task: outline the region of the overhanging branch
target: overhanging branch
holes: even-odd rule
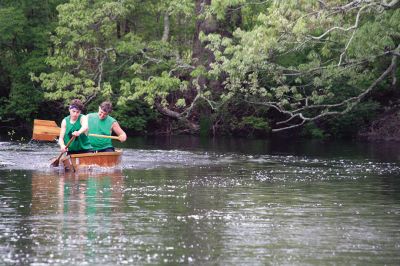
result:
[[[302,107],[294,110],[287,110],[283,107],[277,102],[269,102],[247,101],[252,104],[263,105],[274,109],[288,117],[287,119],[277,122],[277,125],[282,125],[291,123],[293,121],[298,121],[293,124],[289,125],[279,128],[272,129],[272,132],[277,132],[286,130],[302,126],[306,122],[315,121],[325,117],[341,115],[345,114],[349,112],[359,103],[381,82],[395,71],[397,66],[398,54],[400,50],[400,44],[395,50],[391,52],[392,56],[390,65],[386,69],[367,89],[358,95],[354,97],[349,98],[343,101],[336,104],[308,105]],[[320,113],[314,116],[306,116],[304,112],[312,110],[319,112]],[[343,107],[343,110],[333,110],[339,108]],[[392,83],[396,81],[395,78]]]

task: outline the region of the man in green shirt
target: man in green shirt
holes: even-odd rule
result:
[[[91,113],[87,115],[88,117],[89,134],[95,134],[102,135],[111,136],[113,131],[118,137],[119,141],[123,142],[126,141],[127,137],[126,133],[122,129],[119,124],[114,118],[109,115],[112,111],[112,105],[109,101],[105,101],[100,105],[97,113]],[[102,138],[91,136],[89,135],[89,140],[93,148],[97,152],[106,152],[115,151],[111,139],[107,138]]]
[[[69,107],[69,111],[70,115],[66,117],[62,120],[59,140],[59,144],[62,152],[67,152],[67,154],[86,153],[93,152],[92,147],[86,134],[88,129],[88,124],[86,116],[81,114],[83,107],[82,103],[79,99],[75,99],[71,101]],[[68,148],[66,145],[74,135],[75,138]]]

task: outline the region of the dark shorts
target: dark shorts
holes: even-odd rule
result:
[[[110,148],[100,149],[102,150],[98,150],[95,152],[114,152],[115,150],[115,148],[113,147],[108,147]]]
[[[90,153],[94,153],[96,151],[90,150],[81,150],[79,151],[69,151],[68,150],[67,155],[74,154]]]

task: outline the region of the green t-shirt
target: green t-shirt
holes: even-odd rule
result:
[[[112,117],[108,115],[105,119],[101,120],[98,115],[97,113],[90,113],[89,115],[88,113],[88,118],[89,134],[97,134],[110,136],[111,135],[111,131],[112,125],[117,120]],[[94,137],[89,136],[89,140],[94,150],[102,150],[107,148],[111,148],[113,147],[111,139],[104,138]]]
[[[78,151],[87,150],[93,149],[86,134],[82,133],[83,134],[80,134],[78,138],[74,138],[76,139],[69,145],[68,151],[74,152]],[[65,118],[64,118],[66,122],[66,131],[64,136],[64,140],[65,146],[71,138],[74,131],[76,131],[80,130],[82,126],[80,122],[80,120],[82,116],[82,114],[80,114],[77,120],[72,124],[70,121],[70,115]]]

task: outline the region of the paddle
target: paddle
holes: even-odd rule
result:
[[[89,136],[103,138],[107,138],[117,140],[118,140],[120,139],[116,136],[101,135],[97,134],[88,134]]]
[[[62,156],[65,152],[62,152],[58,157],[51,162],[50,166],[57,167],[59,166],[59,162]],[[72,136],[72,137],[68,142],[66,146],[67,149],[74,140],[75,138],[75,136]]]
[[[32,138],[33,140],[52,141],[56,139],[59,135],[60,133],[60,129],[57,125],[55,121],[34,119],[34,121]]]
[[[32,140],[52,141],[54,140],[59,136],[60,130],[55,121],[47,120],[41,120],[35,119],[34,122]],[[113,136],[94,134],[89,134],[89,136],[103,138],[107,138],[111,139],[118,140],[118,136]]]

